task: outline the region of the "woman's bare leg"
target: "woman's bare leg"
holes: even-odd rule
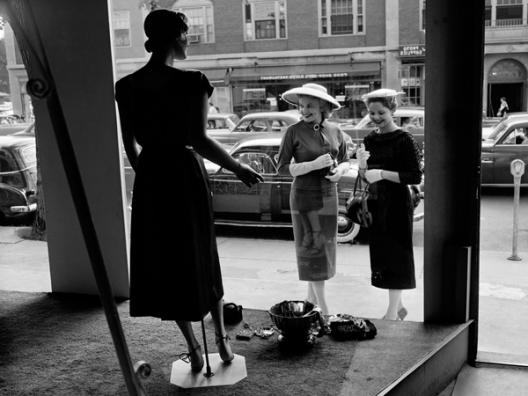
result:
[[[312,286],[312,288],[316,298],[316,303],[321,310],[323,315],[329,315],[329,311],[325,295],[325,281],[313,281],[309,282]]]
[[[398,310],[402,308],[401,298],[402,296],[402,289],[388,289],[389,297],[389,304],[385,315],[382,319],[393,320],[398,320]]]
[[[307,282],[308,287],[308,291],[306,300],[312,303],[317,305],[317,298],[313,289],[312,282]]]

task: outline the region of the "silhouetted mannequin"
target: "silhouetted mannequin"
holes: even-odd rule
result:
[[[223,323],[223,287],[217,250],[209,188],[202,156],[233,172],[249,187],[263,178],[248,166],[235,161],[222,147],[205,135],[209,99],[213,89],[205,75],[199,71],[173,68],[174,60],[185,60],[188,43],[186,35],[188,28],[185,15],[160,8],[151,12],[145,19],[144,28],[147,38],[144,48],[153,55],[144,67],[118,81],[116,85],[116,97],[119,108],[125,150],[136,175],[133,194],[131,236],[131,267],[130,316],[152,316],[167,320],[175,320],[182,332],[188,345],[191,366],[194,371],[200,371],[204,365],[200,344],[194,336],[191,321],[200,321],[207,313],[211,312],[216,332],[216,339],[221,359],[228,363],[234,358]],[[172,193],[167,195],[160,195],[168,190]]]

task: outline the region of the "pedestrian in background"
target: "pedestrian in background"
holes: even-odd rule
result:
[[[504,117],[509,111],[509,107],[505,97],[501,97],[500,100],[500,106],[497,115],[499,117]]]
[[[325,295],[325,281],[333,277],[336,269],[337,225],[338,203],[337,182],[349,167],[346,143],[338,126],[327,121],[331,111],[340,108],[339,103],[327,93],[326,87],[311,83],[287,91],[282,94],[282,99],[291,104],[298,106],[302,120],[288,128],[282,140],[279,152],[279,173],[288,174],[294,177],[290,193],[290,201],[299,279],[308,282],[307,300],[320,307],[324,315],[329,315],[329,310]]]
[[[421,183],[422,174],[420,163],[420,150],[411,134],[400,129],[393,121],[393,114],[396,109],[398,92],[390,89],[379,89],[363,96],[371,119],[376,126],[375,130],[366,136],[363,143],[357,151],[357,158],[359,162],[359,174],[369,182],[369,195],[368,206],[373,218],[373,223],[369,230],[369,247],[371,267],[371,282],[374,287],[388,289],[389,304],[383,319],[393,320],[404,319],[408,312],[402,301],[402,290],[416,288],[412,238],[413,226],[413,206],[408,185]]]
[[[205,133],[209,98],[213,90],[205,75],[198,71],[173,68],[173,61],[186,59],[188,26],[185,15],[164,9],[157,9],[148,14],[143,25],[147,38],[145,49],[152,54],[147,65],[116,82],[116,99],[118,103],[124,144],[130,162],[136,174],[133,193],[131,234],[130,275],[130,316],[149,316],[176,321],[186,340],[192,371],[200,371],[204,364],[200,344],[194,336],[191,321],[200,321],[210,311],[214,323],[219,354],[223,361],[228,362],[234,358],[223,323],[223,288],[214,229],[210,192],[202,156],[233,172],[249,187],[263,179],[249,167],[234,160],[219,144],[207,137]],[[160,215],[152,212],[159,204],[159,195],[153,192],[167,184],[168,179],[175,183],[176,194],[171,195],[171,209]]]

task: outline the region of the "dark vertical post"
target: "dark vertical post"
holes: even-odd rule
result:
[[[424,305],[424,320],[431,323],[460,323],[466,321],[466,312],[475,322],[470,332],[469,361],[474,361],[476,353],[478,305],[480,186],[481,126],[482,120],[482,84],[484,37],[484,2],[480,0],[469,0],[463,3],[456,0],[428,0],[426,4],[426,87],[425,188]]]

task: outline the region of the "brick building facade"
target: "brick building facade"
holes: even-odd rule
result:
[[[373,1],[355,0],[176,0],[172,8],[185,12],[189,18],[191,27],[188,36],[191,46],[182,67],[201,69],[216,87],[211,101],[223,111],[241,114],[254,111],[287,109],[287,105],[279,99],[281,92],[307,82],[320,82],[342,102],[350,117],[360,116],[358,102],[361,94],[378,87],[389,87],[406,92],[404,100],[409,105],[425,105],[425,0]],[[527,17],[527,0],[487,0],[487,9],[483,108],[490,115],[494,112],[500,96],[508,96],[511,111],[527,111],[528,30]],[[112,0],[112,23],[114,35],[115,74],[118,79],[142,66],[148,58],[143,46],[145,38],[141,27],[147,10],[136,2]],[[10,83],[15,113],[26,114],[31,104],[24,88],[27,77],[11,33],[7,28],[6,37]]]

